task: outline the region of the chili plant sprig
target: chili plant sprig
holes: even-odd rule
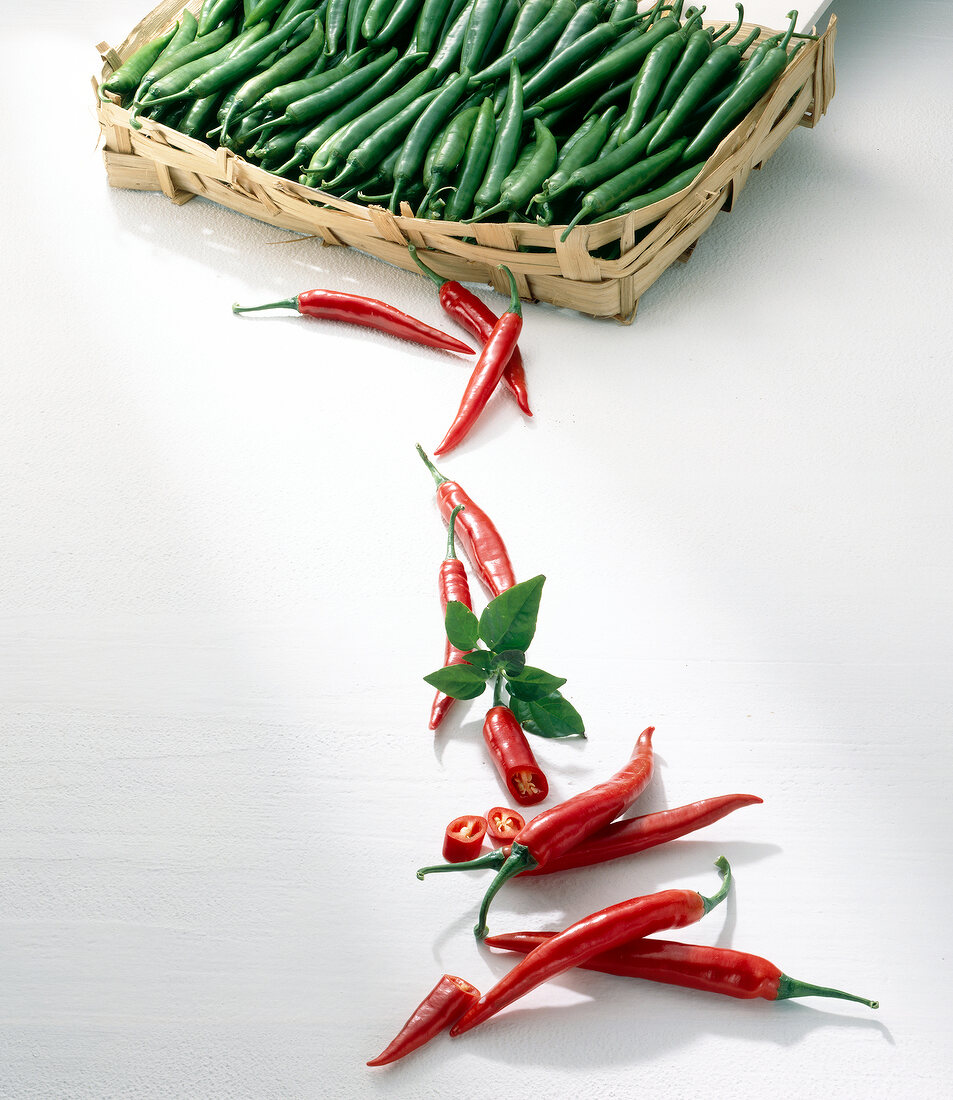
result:
[[[560,691],[566,680],[526,663],[526,653],[535,635],[541,595],[545,577],[540,575],[504,590],[486,605],[479,617],[461,601],[448,600],[445,617],[447,636],[452,647],[466,654],[463,662],[448,665],[424,677],[426,682],[448,696],[460,700],[477,699],[492,681],[498,690],[504,685],[509,697],[509,707],[525,731],[547,738],[586,736],[582,717]]]

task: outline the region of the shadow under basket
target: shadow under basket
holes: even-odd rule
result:
[[[562,242],[563,226],[505,221],[467,224],[415,217],[405,202],[397,215],[380,206],[362,205],[272,174],[225,148],[216,148],[143,117],[140,130],[130,125],[129,110],[99,97],[97,80],[93,80],[109,185],[119,188],[162,192],[178,205],[197,195],[271,225],[317,238],[326,246],[349,246],[407,270],[416,270],[406,246],[414,243],[425,262],[445,278],[491,286],[508,296],[510,284],[498,265],[505,264],[514,274],[521,297],[628,324],[633,320],[640,296],[673,263],[686,260],[719,211],[729,211],[753,170],[762,167],[796,126],[814,127],[824,114],[835,91],[833,53],[837,19],[832,15],[824,34],[805,42],[774,86],[717,147],[692,183],[680,192],[643,209],[596,224],[576,226]],[[196,11],[200,3],[165,0],[140,22],[118,48],[97,47],[104,61],[103,81],[141,45],[172,25],[186,6]],[[747,34],[757,25],[744,24],[740,33]],[[761,27],[762,38],[779,32]]]

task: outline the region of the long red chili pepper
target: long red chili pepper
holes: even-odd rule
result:
[[[594,956],[580,964],[580,968],[721,994],[741,999],[759,998],[771,1001],[810,996],[828,997],[858,1002],[874,1009],[879,1008],[879,1002],[834,989],[803,982],[790,977],[764,958],[732,949],[702,946],[654,938],[635,940]],[[526,954],[558,933],[545,932],[519,932],[488,937],[484,942],[491,947]]]
[[[536,805],[548,796],[548,780],[537,762],[524,732],[514,714],[499,698],[499,684],[498,680],[494,705],[486,714],[483,729],[483,736],[491,757],[508,794],[523,806]]]
[[[435,456],[447,453],[461,443],[470,432],[503,376],[503,371],[515,348],[522,328],[522,313],[517,284],[511,271],[504,267],[509,277],[511,288],[511,300],[508,308],[497,321],[485,343],[466,387],[456,415],[444,438],[434,452]]]
[[[415,246],[411,243],[408,248],[412,258],[419,269],[433,281],[439,290],[439,301],[445,312],[482,343],[486,342],[499,318],[479,297],[457,281],[443,278],[420,260]],[[513,350],[503,370],[502,381],[515,399],[521,410],[528,416],[533,415],[528,398],[525,369],[518,344]]]
[[[628,764],[608,780],[542,812],[528,822],[513,841],[510,853],[499,868],[482,901],[475,933],[479,939],[487,934],[486,917],[492,899],[506,881],[525,870],[547,862],[569,851],[589,836],[621,815],[643,791],[651,778],[653,767],[652,735],[655,727],[649,727],[640,735]]]
[[[455,524],[458,514],[467,506],[460,504],[452,509],[449,520],[447,551],[438,573],[438,589],[441,611],[445,615],[448,602],[457,601],[472,609],[472,604],[468,581],[464,564],[456,555],[454,533]],[[432,731],[437,729],[454,702],[453,698],[437,690],[432,706],[429,727]],[[444,666],[465,662],[465,652],[456,649],[446,637],[444,652]]]
[[[332,290],[316,289],[300,293],[290,298],[266,304],[245,307],[233,304],[233,312],[240,313],[278,308],[293,309],[304,315],[330,320],[345,322],[375,329],[422,345],[469,355],[474,353],[472,348],[448,334],[380,300]]]
[[[434,988],[414,1011],[397,1035],[381,1054],[367,1062],[367,1066],[380,1066],[396,1061],[422,1046],[461,1017],[479,999],[479,991],[464,979],[445,973]]]
[[[642,816],[614,821],[591,835],[574,847],[538,866],[526,869],[521,874],[527,876],[537,876],[589,866],[640,852],[671,841],[715,822],[739,808],[764,802],[760,797],[746,794],[729,794]],[[499,869],[511,852],[511,845],[507,844],[466,863],[437,865],[420,869],[417,874],[420,879],[429,873],[462,870]]]
[[[693,890],[671,889],[617,903],[584,918],[535,948],[515,965],[501,980],[479,999],[450,1030],[452,1036],[460,1035],[483,1022],[543,982],[619,945],[659,930],[681,927],[697,921],[727,896],[732,875],[727,861],[721,856],[716,864],[722,877],[721,889],[711,897],[706,897]]]
[[[465,553],[488,591],[495,597],[516,583],[515,574],[503,541],[491,519],[456,482],[449,480],[437,470],[418,443],[417,451],[433,476],[437,489],[436,493],[439,510],[447,523],[455,507],[461,504],[466,507],[457,519],[457,535]]]

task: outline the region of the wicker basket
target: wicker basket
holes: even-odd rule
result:
[[[405,269],[416,270],[405,245],[415,243],[429,265],[446,277],[472,283],[486,283],[508,294],[508,282],[498,266],[505,263],[513,272],[523,299],[544,301],[593,316],[632,322],[640,295],[675,261],[687,259],[698,239],[720,210],[729,210],[753,168],[760,168],[798,124],[813,127],[824,113],[834,92],[833,48],[837,20],[833,16],[821,37],[805,43],[774,88],[718,146],[695,181],[678,194],[637,212],[589,226],[579,225],[561,242],[562,227],[512,222],[466,224],[415,218],[406,203],[398,216],[379,206],[365,206],[277,177],[224,148],[215,148],[142,117],[142,129],[130,127],[128,111],[115,104],[96,97],[108,182],[118,188],[161,191],[177,204],[198,195],[274,226],[321,238],[322,244],[352,246]],[[143,43],[171,25],[186,5],[197,12],[201,0],[163,0],[115,50],[102,43],[98,48],[104,62],[103,79]],[[594,253],[617,242],[618,258],[603,259]],[[755,27],[744,25],[739,38]]]

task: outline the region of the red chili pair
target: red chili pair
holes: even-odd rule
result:
[[[462,815],[452,820],[446,827],[442,851],[449,865],[472,861],[477,856],[486,838],[499,845],[507,843],[523,826],[524,820],[518,812],[504,807],[493,807],[485,816],[473,815]]]

